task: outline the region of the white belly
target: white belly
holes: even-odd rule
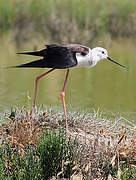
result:
[[[77,63],[78,61],[78,63],[76,67],[91,67],[95,65],[95,61],[94,63],[91,52],[91,49],[90,49],[88,54],[84,56],[79,53],[76,53]]]

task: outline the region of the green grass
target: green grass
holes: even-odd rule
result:
[[[14,148],[8,143],[4,144],[0,149],[0,179],[27,179],[32,179],[36,180],[41,179],[49,179],[54,176],[57,177],[58,173],[60,173],[60,177],[62,177],[69,178],[73,172],[72,168],[74,167],[77,156],[77,149],[78,147],[76,139],[74,140],[73,141],[70,137],[68,140],[65,138],[65,134],[63,129],[60,129],[57,134],[55,131],[48,131],[43,135],[42,136],[36,148],[31,146],[26,147],[25,154],[22,153],[19,149],[20,148]]]
[[[40,154],[40,163],[41,163],[43,179],[47,179],[53,176],[57,177],[57,174],[63,170],[61,169],[64,169],[64,173],[63,171],[62,174],[65,178],[70,178],[70,177],[72,174],[72,169],[74,166],[74,162],[76,154],[77,148],[78,147],[77,144],[76,140],[73,141],[72,142],[70,137],[67,142],[64,130],[60,130],[59,133],[54,133],[56,132],[50,133],[50,131],[47,132],[46,136],[43,136],[41,141],[38,147],[38,150]]]
[[[120,1],[116,0],[112,1],[105,0],[103,3],[97,0],[83,0],[85,1],[77,0],[55,0],[57,1],[49,0],[37,0],[39,1],[31,0],[19,0],[21,1],[0,0],[0,33],[12,32],[15,37],[18,35],[24,38],[23,35],[27,38],[28,34],[30,36],[32,32],[35,33],[40,33],[46,38],[51,41],[55,41],[60,42],[65,41],[78,42],[80,41],[88,43],[92,41],[96,37],[102,36],[107,33],[113,36],[135,36],[135,29],[136,5],[136,1],[134,0],[129,1],[129,0]]]

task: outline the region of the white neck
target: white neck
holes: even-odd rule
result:
[[[92,51],[93,50],[89,49],[89,53],[88,54],[84,56],[79,53],[76,53],[76,58],[78,63],[76,67],[90,67],[94,66],[92,60]]]
[[[96,55],[95,49],[96,48],[92,49],[92,54],[93,60],[95,63],[96,65],[101,59],[101,58],[97,53]]]

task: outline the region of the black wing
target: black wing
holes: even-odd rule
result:
[[[59,45],[46,45],[47,49],[46,50],[45,62],[46,60],[46,67],[60,69],[68,68],[73,67],[77,65],[76,53],[67,47]]]
[[[51,68],[62,69],[69,68],[73,67],[77,65],[76,53],[81,53],[84,57],[84,55],[88,54],[89,50],[89,48],[88,47],[76,44],[60,45],[53,44],[51,45],[46,45],[47,48],[40,51],[31,52],[19,53],[20,54],[25,54],[37,56],[42,56],[43,58],[43,59],[30,62],[30,63],[23,64],[16,67],[37,67],[46,68],[44,67]]]

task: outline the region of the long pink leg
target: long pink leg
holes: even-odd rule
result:
[[[30,117],[31,121],[31,130],[33,127],[33,115],[36,102],[37,93],[38,83],[40,79],[46,75],[56,69],[54,68],[52,68],[52,69],[48,71],[37,77],[36,76],[35,85],[35,91],[34,98],[34,102],[31,113]]]
[[[63,106],[65,119],[65,124],[66,130],[68,130],[67,119],[66,109],[65,98],[65,89],[67,82],[69,73],[69,69],[67,69],[67,71],[65,79],[63,88],[61,93]]]
[[[52,68],[52,69],[48,71],[37,77],[36,76],[35,85],[35,89],[34,102],[33,107],[35,107],[37,94],[38,84],[39,80],[46,75],[54,70],[54,68]]]

